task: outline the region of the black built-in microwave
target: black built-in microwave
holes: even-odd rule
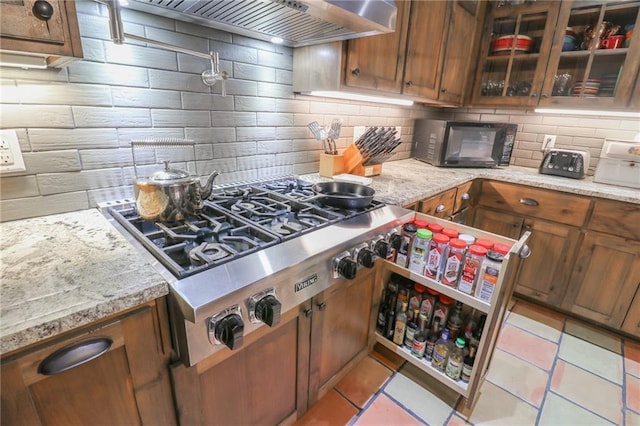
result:
[[[508,166],[509,164],[517,130],[517,124],[482,122],[435,120],[429,119],[420,119],[415,122],[412,150],[412,157],[436,166],[447,167],[487,167]]]

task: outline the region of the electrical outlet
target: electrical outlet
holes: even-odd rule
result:
[[[546,134],[545,135],[543,140],[542,149],[543,152],[555,147],[556,135],[552,135]]]
[[[11,174],[26,171],[16,131],[14,130],[2,130],[0,133],[0,173],[5,174]]]

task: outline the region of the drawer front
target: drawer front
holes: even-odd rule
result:
[[[517,185],[499,182],[488,182],[483,182],[479,204],[497,209],[505,210],[515,213],[580,227],[584,224],[591,203],[590,199],[562,192],[552,191],[521,185]]]
[[[458,186],[453,210],[455,214],[456,213],[461,211],[470,207],[472,203],[472,201],[477,195],[478,190],[477,189],[478,185],[472,181],[465,184]]]
[[[640,205],[636,204],[606,200],[596,200],[594,206],[593,213],[588,225],[589,229],[633,240],[640,241]]]
[[[420,207],[419,212],[442,218],[452,216],[456,195],[456,190],[455,188],[420,202]]]

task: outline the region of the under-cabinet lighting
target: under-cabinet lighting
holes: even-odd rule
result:
[[[619,111],[601,110],[585,110],[565,109],[543,108],[537,108],[533,111],[537,113],[549,114],[572,115],[606,116],[620,117],[633,118],[640,118],[640,112]]]
[[[396,105],[409,106],[413,105],[413,101],[409,100],[394,98],[365,95],[355,93],[331,91],[312,91],[307,93],[308,95],[315,96],[326,97],[349,100],[353,100],[371,102],[391,104]]]
[[[285,41],[280,37],[273,37],[270,39],[271,43],[276,44],[281,44]]]
[[[0,66],[16,67],[25,68],[25,69],[29,68],[46,69],[47,67],[46,59],[44,57],[20,54],[9,53],[5,52],[0,52]]]

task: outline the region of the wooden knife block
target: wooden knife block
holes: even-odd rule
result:
[[[361,176],[373,176],[381,174],[382,164],[378,164],[365,166],[362,164],[364,159],[362,155],[355,144],[350,144],[345,150],[343,154],[344,158],[344,173],[348,173]]]

